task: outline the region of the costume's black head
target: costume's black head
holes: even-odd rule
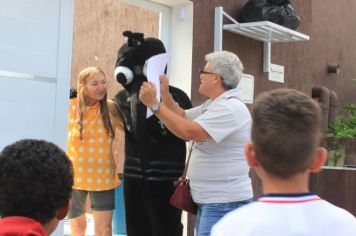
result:
[[[124,31],[122,35],[127,36],[128,40],[125,44],[124,43],[118,51],[117,56],[115,72],[116,80],[127,90],[131,92],[132,88],[139,86],[144,82],[142,81],[147,81],[147,79],[144,67],[145,67],[146,60],[155,55],[166,52],[165,48],[163,44],[159,39],[155,38],[144,38],[144,33],[134,33],[130,31]],[[136,86],[132,85],[136,84]]]

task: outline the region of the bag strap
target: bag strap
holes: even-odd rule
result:
[[[182,176],[183,179],[187,178],[186,177],[187,171],[189,164],[192,151],[193,145],[194,145],[194,141],[192,141],[192,142],[189,149],[188,159],[185,166]]]

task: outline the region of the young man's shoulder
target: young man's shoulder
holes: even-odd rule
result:
[[[243,224],[246,222],[252,223],[255,221],[259,221],[260,217],[256,217],[256,214],[260,214],[263,207],[260,202],[253,202],[249,204],[248,204],[237,209],[225,215],[218,223],[218,224],[225,225],[230,225],[236,224],[236,222]]]
[[[356,235],[356,219],[351,213],[328,202],[320,199],[320,200],[308,203],[299,203],[255,202],[235,210],[229,213],[213,227],[212,236],[223,236],[233,235],[238,229],[239,235],[284,235],[287,233],[291,233],[290,230],[293,226],[304,227],[304,232],[299,235],[311,235],[308,233],[323,233],[323,235]],[[280,222],[280,226],[276,228],[274,222]],[[313,231],[317,228],[321,228],[317,232]],[[341,234],[333,234],[337,232]]]
[[[318,226],[322,227],[319,231],[324,233],[319,235],[356,235],[356,218],[351,213],[344,209],[334,205],[328,201],[322,200],[320,205],[314,209],[314,214],[309,218],[314,218],[317,223],[319,223]]]
[[[263,216],[261,216],[261,213],[265,214],[267,212],[261,211],[261,203],[257,202],[254,202],[239,208],[225,215],[218,223],[213,226],[211,234],[213,236],[224,236],[228,235],[231,236],[236,234],[237,231],[241,235],[250,235],[250,231],[249,228],[257,228],[263,223]]]
[[[351,213],[346,210],[335,205],[325,200],[321,199],[319,201],[311,202],[312,206],[311,204],[309,207],[307,203],[303,204],[302,202],[298,203],[278,202],[270,202],[256,201],[247,205],[237,209],[227,214],[223,219],[227,221],[229,220],[233,222],[240,221],[251,221],[255,219],[259,221],[267,220],[269,217],[280,216],[288,209],[291,211],[294,209],[302,209],[306,211],[306,214],[309,209],[313,209],[313,214],[318,214],[326,218],[331,218],[334,220],[341,222],[345,222],[345,220],[349,220],[356,225],[356,219]],[[257,213],[260,217],[254,217]]]
[[[0,219],[0,235],[9,235],[28,236],[45,236],[47,235],[44,229],[40,223],[32,219],[27,217],[16,216],[12,216],[10,217],[6,217],[2,219]]]
[[[324,207],[320,207],[319,210],[320,215],[328,216],[333,218],[332,220],[336,223],[345,224],[348,222],[350,222],[352,224],[354,224],[356,230],[356,218],[351,213],[344,209],[334,205],[333,204],[329,202],[324,200]]]

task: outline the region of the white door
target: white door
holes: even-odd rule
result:
[[[70,72],[71,64],[72,36],[73,0],[1,0],[0,15],[0,108],[0,150],[8,144],[20,139],[27,138],[45,139],[54,142],[65,150],[66,140],[67,110],[69,98]],[[55,235],[63,235],[63,225],[59,225]]]

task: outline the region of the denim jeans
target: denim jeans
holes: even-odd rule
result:
[[[213,225],[218,221],[227,213],[231,211],[249,203],[252,202],[252,199],[248,199],[248,200],[236,202],[224,203],[199,204],[198,205],[198,210],[196,219],[195,234],[197,236],[210,236],[210,232]]]

